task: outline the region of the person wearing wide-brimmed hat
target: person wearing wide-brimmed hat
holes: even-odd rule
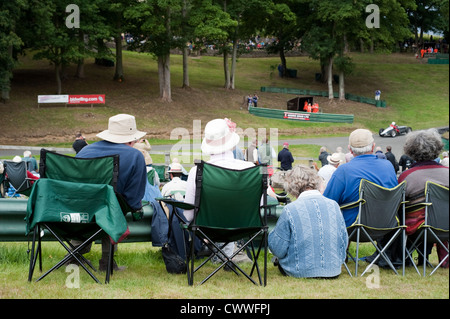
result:
[[[119,114],[109,118],[108,129],[101,132],[96,136],[102,139],[102,140],[86,146],[75,156],[79,158],[91,158],[119,154],[119,175],[117,185],[117,192],[122,195],[132,211],[138,211],[142,209],[142,199],[145,192],[147,179],[146,168],[144,157],[141,152],[133,147],[134,144],[146,135],[146,132],[139,131],[136,126],[135,116],[126,114]],[[100,269],[106,269],[108,252],[107,246],[102,242],[102,258],[100,261]]]
[[[244,169],[255,165],[254,163],[240,160],[234,158],[232,150],[240,142],[240,137],[235,131],[237,125],[226,118],[224,119],[215,119],[207,123],[204,130],[204,138],[202,142],[201,149],[204,154],[210,155],[210,159],[208,162],[221,167],[236,169]],[[193,204],[195,200],[195,193],[196,167],[194,166],[190,171],[188,176],[186,192],[184,201],[188,203]],[[234,243],[229,243],[224,249],[226,254],[231,255],[234,250]],[[185,210],[184,214],[187,220],[191,221],[194,216],[193,210]]]
[[[336,170],[339,165],[343,163],[343,162],[339,153],[333,153],[327,157],[328,164],[324,166],[319,169],[318,174],[323,180],[323,187],[326,188],[326,186],[332,175]]]
[[[183,169],[182,165],[178,162],[173,162],[170,166],[168,171],[171,181],[165,184],[161,190],[162,196],[166,197],[171,195],[177,200],[183,201],[184,197],[181,193],[185,193],[187,185],[187,182],[181,179],[183,173]]]

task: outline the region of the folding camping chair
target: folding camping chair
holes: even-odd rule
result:
[[[267,166],[256,166],[241,170],[228,169],[202,161],[196,163],[197,169],[195,203],[191,205],[170,199],[157,199],[170,204],[185,209],[194,209],[194,218],[190,224],[186,226],[192,236],[187,261],[188,268],[187,272],[188,284],[193,286],[194,274],[215,256],[221,260],[220,265],[199,284],[206,282],[223,267],[228,267],[237,274],[241,273],[253,283],[257,284],[252,277],[255,270],[257,274],[260,285],[267,285],[267,237],[268,233],[267,218]],[[213,253],[195,268],[195,252],[194,245],[196,238],[205,239]],[[247,273],[232,260],[240,252],[249,246],[253,261],[250,273]],[[245,238],[245,243],[241,246],[229,257],[222,249],[228,244]],[[262,282],[258,261],[261,249],[264,249],[264,279]],[[259,241],[259,247],[255,250],[255,241]]]
[[[404,223],[405,209],[405,192],[406,182],[403,182],[393,188],[385,188],[367,180],[361,179],[359,190],[359,201],[341,206],[341,209],[350,208],[358,205],[359,209],[358,215],[356,221],[350,226],[346,228],[349,234],[349,242],[352,241],[356,242],[356,255],[354,258],[348,251],[349,259],[355,260],[355,277],[358,272],[359,250],[359,244],[362,242],[370,242],[375,247],[378,254],[361,275],[363,276],[381,256],[393,271],[398,274],[390,259],[386,254],[386,251],[392,244],[397,237],[402,233],[402,258],[403,276],[405,272],[405,258],[406,236]],[[399,211],[401,215],[402,221],[400,222],[398,216]],[[386,240],[385,236],[389,236],[383,248],[382,245]],[[351,273],[346,265],[347,270],[351,276]]]
[[[3,182],[4,182],[4,188],[6,191],[8,183],[13,186],[15,190],[12,196],[16,195],[17,193],[26,195],[28,196],[31,191],[31,187],[33,179],[27,177],[27,162],[21,161],[22,162],[17,162],[5,160],[4,162],[4,166],[6,177]]]
[[[449,188],[427,180],[425,190],[425,202],[409,206],[408,208],[415,206],[424,206],[425,210],[425,219],[423,224],[418,228],[417,233],[412,236],[413,242],[411,246],[407,251],[408,257],[412,260],[412,252],[417,249],[418,253],[422,255],[423,259],[423,276],[426,276],[426,269],[427,265],[433,267],[430,276],[446,261],[448,262],[449,256],[449,250],[445,242],[449,240]],[[428,243],[435,243],[443,247],[447,253],[447,254],[435,268],[427,258],[426,252]],[[423,239],[423,251],[420,251],[419,247],[421,239]],[[414,262],[412,262],[417,272],[420,273]]]
[[[92,266],[82,255],[81,251],[95,240],[106,235],[110,237],[109,256],[105,282],[108,283],[112,272],[114,245],[127,233],[127,223],[120,204],[115,192],[117,182],[119,163],[118,155],[87,159],[66,156],[43,149],[41,150],[40,171],[41,177],[33,186],[27,206],[27,234],[33,231],[33,237],[28,280],[31,281],[38,256],[41,271],[42,271],[41,250],[41,228],[45,229],[69,252],[66,256],[38,279],[36,281],[40,280],[73,258],[95,281],[100,282],[84,264],[95,270]],[[83,242],[76,247],[70,243],[75,239]]]

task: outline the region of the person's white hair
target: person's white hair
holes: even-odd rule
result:
[[[370,153],[373,151],[373,143],[370,144],[364,147],[355,147],[349,146],[350,149],[354,155],[354,156],[358,156],[363,154]]]
[[[297,198],[301,193],[307,190],[318,190],[322,182],[320,178],[315,170],[307,166],[299,164],[293,167],[292,170],[288,171],[285,177],[284,186],[285,190],[293,196]]]

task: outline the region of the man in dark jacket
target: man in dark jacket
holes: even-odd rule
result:
[[[289,148],[289,144],[286,142],[284,143],[283,144],[283,149],[279,152],[278,157],[278,161],[280,162],[281,170],[285,171],[293,169],[292,168],[292,164],[294,161],[293,157],[291,153],[288,148]]]
[[[398,172],[399,168],[398,162],[396,160],[395,155],[391,152],[392,148],[391,146],[387,146],[385,155],[386,159],[390,161],[392,164],[396,173]]]

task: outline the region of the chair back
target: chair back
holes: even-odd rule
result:
[[[197,165],[197,185],[196,198],[200,193],[198,209],[195,218],[195,225],[213,228],[232,229],[256,227],[261,227],[264,222],[261,217],[260,211],[262,194],[266,195],[267,183],[263,182],[267,180],[267,174],[261,174],[261,166],[255,166],[241,170],[230,169],[221,167],[203,161]],[[266,205],[266,198],[263,204]]]
[[[432,204],[426,207],[425,224],[439,230],[449,232],[449,188],[427,180],[425,192],[426,196],[426,202],[430,203]]]
[[[19,162],[9,161],[4,161],[4,165],[5,171],[7,175],[9,183],[15,188],[17,192],[23,191],[31,187],[30,181],[27,178],[27,163],[23,161]]]
[[[53,222],[62,223],[58,227],[61,231],[70,230],[78,228],[83,229],[80,224],[87,224],[95,221],[116,243],[126,230],[127,225],[122,209],[115,192],[115,186],[117,182],[119,157],[116,155],[104,157],[84,159],[67,156],[43,149],[41,150],[40,171],[41,178],[34,183],[27,207],[27,233],[32,230],[38,222]],[[80,232],[80,236],[85,235]]]
[[[93,184],[105,184],[113,186],[114,189],[116,189],[119,170],[119,156],[115,155],[95,158],[77,158],[56,153],[45,149],[41,149],[40,170],[40,177],[70,182]]]
[[[399,226],[401,221],[398,218],[398,212],[401,206],[405,204],[405,192],[406,182],[402,182],[393,188],[386,188],[364,179],[362,179],[360,183],[360,197],[363,201],[360,204],[360,209],[356,223],[366,226],[369,230],[371,229],[379,231],[384,229],[387,232]]]

